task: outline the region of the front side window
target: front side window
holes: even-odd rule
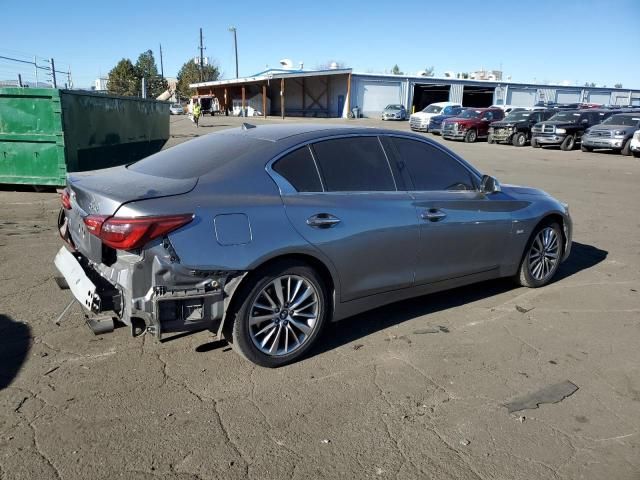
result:
[[[393,137],[392,141],[413,183],[415,191],[456,191],[475,190],[470,172],[454,158],[450,155],[436,147],[419,141]]]
[[[277,161],[273,166],[273,170],[283,177],[299,192],[320,192],[323,190],[319,176],[312,157],[309,148],[305,146],[294,151],[286,155]]]
[[[395,185],[388,162],[376,136],[351,137],[327,140],[316,143],[312,146],[323,178],[326,190],[335,192],[346,191],[396,191]]]

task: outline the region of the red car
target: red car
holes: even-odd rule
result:
[[[442,128],[442,137],[448,140],[463,140],[469,143],[473,143],[479,138],[484,138],[488,137],[488,131],[491,122],[504,119],[504,113],[502,109],[498,108],[467,108],[457,117],[449,118],[443,121]]]

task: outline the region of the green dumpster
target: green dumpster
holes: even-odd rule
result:
[[[92,170],[130,163],[159,151],[169,138],[169,103],[137,98],[106,95],[82,91],[34,88],[0,88],[0,184],[64,185],[67,172]]]

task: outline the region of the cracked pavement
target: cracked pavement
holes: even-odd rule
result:
[[[0,480],[45,479],[299,479],[316,478],[467,479],[640,479],[640,221],[639,160],[618,155],[445,142],[451,148],[504,183],[524,184],[544,189],[570,205],[575,224],[573,254],[551,286],[535,290],[514,287],[508,280],[494,281],[390,305],[329,326],[311,355],[298,363],[272,371],[248,364],[207,331],[158,344],[150,337],[132,338],[125,327],[96,338],[84,324],[77,305],[57,327],[53,322],[70,300],[70,292],[59,290],[54,281],[53,258],[60,244],[55,227],[59,198],[53,193],[0,191],[0,465]],[[504,403],[568,379],[580,388],[561,402],[509,414]],[[200,134],[240,124],[239,119],[204,117],[197,132],[185,117],[172,117],[172,144]],[[383,124],[389,128],[408,129],[406,122]],[[380,121],[362,120],[363,125],[381,125]]]

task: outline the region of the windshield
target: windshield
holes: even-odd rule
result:
[[[433,105],[433,104],[428,106],[424,109],[422,111],[426,113],[439,113],[442,111],[443,107],[441,106]]]
[[[483,113],[481,112],[483,111],[477,110],[468,109],[464,111],[458,116],[461,118],[477,118]]]
[[[181,108],[181,105],[179,104],[173,104],[172,107],[175,108]]]
[[[631,117],[632,116],[620,115],[613,115],[604,121],[601,125],[610,125],[633,126],[637,126],[640,121],[640,115]]]
[[[562,121],[572,123],[577,123],[580,117],[580,113],[568,112],[559,112],[552,116],[548,121]]]
[[[402,105],[394,104],[390,104],[385,107],[385,109],[392,110],[400,110],[404,107]]]
[[[504,121],[509,122],[513,122],[522,121],[527,119],[531,116],[532,112],[526,111],[516,111],[518,112],[513,112],[508,115],[504,120]]]

